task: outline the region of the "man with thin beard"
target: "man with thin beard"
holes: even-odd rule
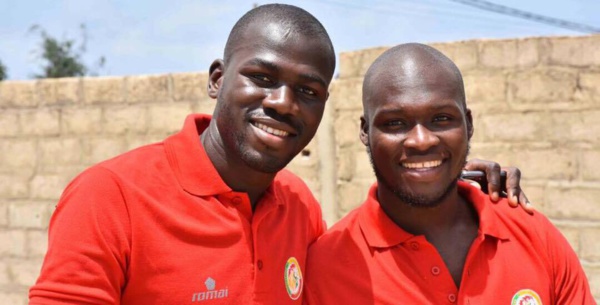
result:
[[[519,209],[510,209],[507,204],[490,204],[489,197],[476,188],[458,179],[469,151],[469,142],[474,132],[472,115],[466,104],[462,76],[454,63],[440,52],[428,46],[419,44],[403,44],[387,50],[368,68],[363,85],[363,101],[364,113],[361,119],[360,139],[368,149],[377,180],[370,190],[365,202],[329,230],[310,247],[307,262],[305,301],[310,305],[343,304],[363,305],[422,304],[595,304],[588,282],[576,255],[560,232],[540,213],[530,216]]]

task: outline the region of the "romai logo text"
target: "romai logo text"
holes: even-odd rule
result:
[[[227,288],[216,290],[216,283],[214,279],[208,277],[205,282],[206,290],[208,291],[198,292],[194,293],[192,297],[192,302],[200,302],[208,300],[228,298],[228,290]]]

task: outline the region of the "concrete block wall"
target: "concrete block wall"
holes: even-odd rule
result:
[[[453,59],[463,71],[470,106],[474,112],[476,132],[472,147],[472,156],[500,161],[503,165],[518,165],[524,172],[523,184],[530,199],[557,224],[579,254],[591,282],[595,296],[600,299],[600,211],[598,201],[600,193],[600,124],[595,118],[600,111],[600,36],[560,37],[491,41],[478,40],[434,45]],[[186,115],[192,112],[212,113],[214,102],[206,94],[207,72],[177,74],[0,82],[0,242],[0,304],[27,304],[27,291],[37,277],[46,248],[47,226],[55,204],[67,183],[83,169],[97,162],[142,145],[158,141],[179,130]],[[325,218],[330,225],[361,202],[374,179],[365,150],[358,139],[362,78],[369,65],[386,47],[340,54],[340,76],[332,83],[330,99],[316,137],[288,167],[303,178],[321,202]]]
[[[559,227],[580,257],[596,298],[600,299],[600,119],[600,35],[577,37],[552,37],[502,40],[477,40],[430,44],[450,57],[461,69],[465,83],[468,107],[473,111],[475,134],[472,140],[471,157],[499,161],[502,165],[519,167],[523,174],[522,184],[530,200]],[[342,53],[340,57],[340,75],[332,89],[330,101],[336,129],[342,132],[335,133],[336,176],[338,188],[336,207],[337,217],[341,217],[364,201],[368,188],[375,180],[365,148],[358,139],[359,118],[362,113],[361,86],[365,72],[375,58],[388,48],[379,47],[355,52]]]

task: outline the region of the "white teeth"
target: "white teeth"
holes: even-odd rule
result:
[[[423,168],[431,168],[436,167],[442,164],[442,161],[440,160],[436,160],[434,161],[430,161],[418,163],[402,163],[402,166],[406,168],[414,169]]]
[[[276,135],[282,137],[288,136],[289,134],[289,133],[285,131],[272,128],[260,123],[255,123],[254,126],[270,134]]]

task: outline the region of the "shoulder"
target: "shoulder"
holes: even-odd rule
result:
[[[323,220],[321,206],[306,183],[300,178],[291,172],[284,169],[277,174],[272,185],[272,191],[276,198],[282,205],[281,213],[289,216],[301,225],[310,227],[312,232],[311,243],[324,232],[326,226]]]
[[[359,223],[359,217],[361,206],[351,212],[336,223],[321,236],[317,240],[309,249],[309,258],[322,262],[325,264],[332,259],[337,258],[341,258],[351,253],[350,248],[354,246],[354,248],[360,247],[358,245],[364,244],[364,240]]]
[[[345,291],[350,287],[357,289],[364,284],[364,275],[369,273],[366,265],[370,250],[363,237],[359,224],[359,208],[351,212],[320,237],[309,248],[306,263],[306,281],[305,298],[312,304],[331,304],[332,299],[335,291]]]
[[[533,215],[528,214],[520,207],[511,207],[508,203],[508,199],[501,199],[498,203],[493,203],[488,200],[481,204],[483,211],[480,215],[480,229],[485,233],[494,235],[499,238],[509,240],[516,246],[520,248],[536,249],[535,252],[549,264],[557,257],[561,256],[569,251],[571,247],[558,228],[543,214],[539,211],[535,211]]]
[[[284,186],[299,188],[307,188],[306,183],[299,177],[297,175],[286,169],[282,169],[284,170],[279,171],[276,176],[274,182],[275,183]]]
[[[459,191],[463,197],[472,204],[477,211],[480,223],[480,227],[484,233],[488,232],[492,232],[500,237],[514,238],[533,241],[538,240],[543,241],[546,230],[555,226],[543,214],[537,211],[532,215],[527,213],[520,207],[513,207],[509,205],[507,198],[502,198],[496,203],[492,202],[488,195],[482,192],[478,189],[465,183],[459,183]]]
[[[520,236],[525,235],[529,237],[529,239],[544,239],[544,237],[549,230],[555,230],[556,228],[548,218],[539,211],[535,211],[533,215],[527,213],[520,207],[511,207],[505,197],[498,202],[489,204],[491,209],[494,211],[494,215],[497,220],[497,225],[501,225],[507,229],[512,235]]]
[[[146,175],[151,170],[159,163],[166,161],[166,156],[163,142],[156,143],[145,145],[131,150],[96,164],[95,167],[101,167],[115,173],[124,175],[137,173],[138,172],[142,172]]]
[[[311,204],[318,203],[315,198],[311,190],[307,184],[299,177],[293,173],[285,169],[278,172],[273,182],[274,191],[277,192],[278,197],[287,198],[301,199],[302,202],[310,202]]]
[[[161,144],[157,143],[137,148],[91,166],[82,171],[71,180],[65,189],[62,197],[68,196],[73,197],[89,196],[89,198],[116,197],[121,196],[123,188],[130,183],[137,183],[155,175],[152,171],[153,168],[160,168],[164,166],[156,166],[159,158],[164,159],[164,157],[159,157]]]

